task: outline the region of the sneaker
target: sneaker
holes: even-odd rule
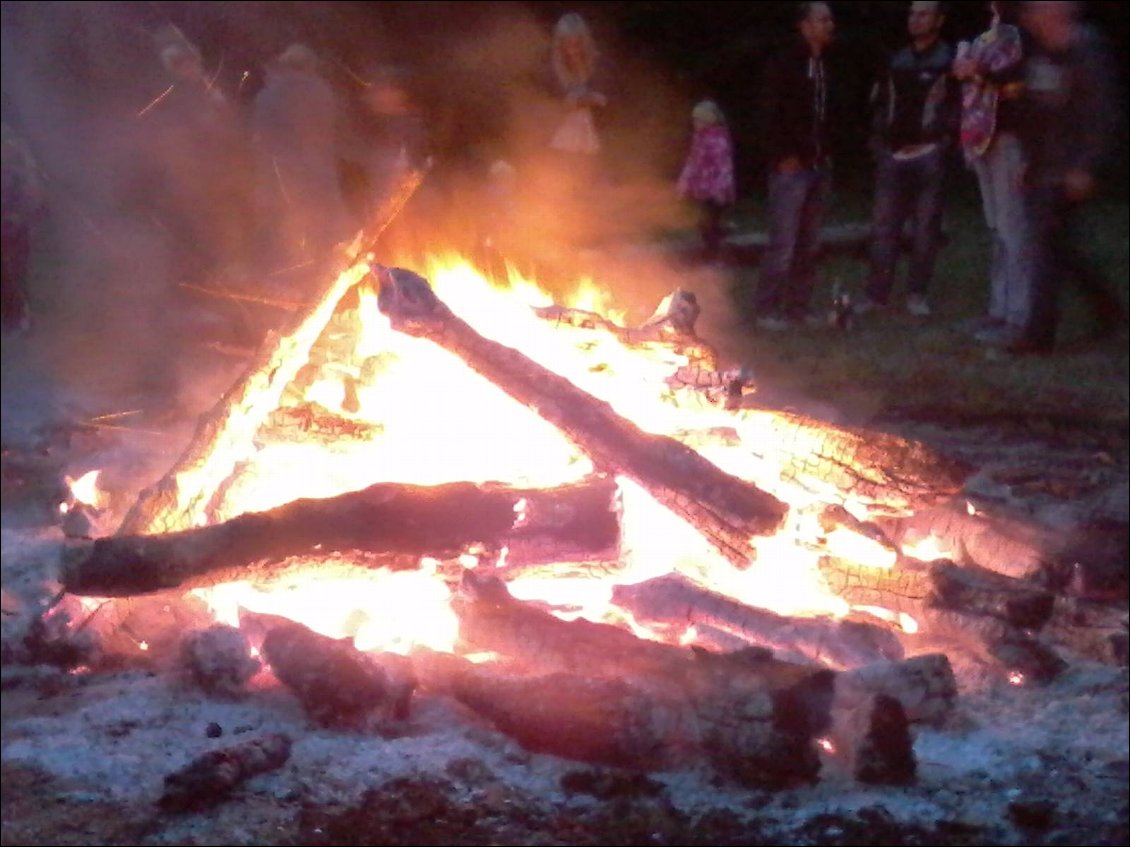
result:
[[[757,319],[756,324],[757,328],[763,330],[773,332],[779,332],[789,329],[791,325],[789,321],[782,317],[776,316],[764,316]]]
[[[911,315],[917,317],[926,317],[931,315],[931,309],[924,296],[918,295],[908,295],[906,303],[906,311]]]

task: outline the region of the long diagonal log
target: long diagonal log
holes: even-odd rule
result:
[[[235,580],[263,581],[278,577],[286,558],[305,554],[325,557],[337,551],[370,551],[382,554],[443,557],[458,555],[472,545],[498,550],[505,545],[516,560],[619,556],[618,490],[612,477],[595,477],[587,481],[554,489],[522,489],[494,484],[453,483],[436,487],[383,483],[327,499],[304,498],[267,511],[240,515],[223,523],[157,535],[114,535],[74,546],[66,558],[62,581],[66,592],[96,596],[126,596],[168,589],[207,586]]]
[[[380,285],[378,305],[397,330],[431,340],[463,359],[469,366],[561,430],[603,470],[632,478],[665,506],[688,521],[738,567],[747,566],[752,558],[751,536],[773,534],[782,525],[788,506],[751,483],[730,475],[692,449],[674,439],[648,433],[616,413],[609,404],[598,399],[514,349],[482,336],[441,302],[424,279],[409,271],[373,266]]]
[[[291,318],[290,326],[280,332],[270,332],[242,376],[199,421],[194,435],[170,473],[142,492],[118,529],[121,534],[155,533],[182,530],[205,523],[211,496],[255,450],[254,436],[263,422],[278,408],[284,391],[307,361],[308,355],[332,316],[342,296],[368,274],[367,251],[419,186],[423,174],[418,171],[406,171],[375,217],[369,235],[361,234],[343,255],[341,266],[326,286],[324,294],[312,308]]]

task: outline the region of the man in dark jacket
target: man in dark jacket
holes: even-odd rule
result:
[[[761,91],[761,114],[769,171],[768,182],[769,242],[761,261],[760,278],[754,302],[758,328],[779,331],[796,322],[815,322],[809,310],[815,284],[818,238],[831,183],[831,161],[829,139],[830,82],[826,70],[825,53],[834,35],[834,19],[828,3],[820,2],[799,3],[797,40],[767,62]]]
[[[895,53],[875,88],[872,144],[877,162],[869,277],[864,298],[858,307],[861,312],[889,304],[904,227],[908,219],[912,221],[912,248],[907,277],[906,311],[919,318],[931,314],[927,298],[940,242],[944,184],[948,157],[955,144],[960,116],[960,90],[950,71],[954,57],[952,47],[939,37],[945,17],[939,2],[911,2],[908,17],[909,44]]]
[[[1032,234],[1033,260],[1029,319],[1021,336],[1010,340],[1005,349],[1014,353],[1047,353],[1053,350],[1057,330],[1059,292],[1064,281],[1075,284],[1089,303],[1103,334],[1109,334],[1126,325],[1126,308],[1110,282],[1082,253],[1075,233],[1076,217],[1086,202],[1092,198],[1101,166],[1110,153],[1115,131],[1123,116],[1111,88],[1117,73],[1108,44],[1089,26],[1079,20],[1078,2],[1026,2],[1021,4],[1021,24],[1031,37],[1032,48],[1026,60],[1019,132],[1026,160],[1024,181],[1025,207]]]

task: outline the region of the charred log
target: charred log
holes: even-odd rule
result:
[[[936,637],[957,641],[1007,671],[1019,671],[1032,680],[1046,681],[1058,674],[1064,662],[1032,634],[1046,623],[1054,606],[1054,598],[1022,581],[974,568],[960,568],[947,560],[917,563],[906,560],[889,569],[867,567],[824,557],[820,568],[830,589],[854,606],[879,607],[915,619],[924,638]]]
[[[290,757],[292,740],[282,733],[269,734],[205,753],[181,769],[166,776],[164,780],[164,791],[158,804],[167,811],[183,812],[206,808],[222,801],[244,782],[253,777],[282,767]]]
[[[268,511],[243,514],[224,523],[160,535],[117,535],[75,545],[64,565],[63,584],[69,593],[102,596],[135,595],[164,589],[208,586],[235,580],[270,579],[290,556],[351,550],[443,558],[479,544],[496,551],[507,545],[511,561],[545,561],[545,557],[592,558],[617,555],[619,541],[618,494],[614,479],[597,476],[582,483],[547,490],[461,483],[430,487],[383,483],[328,499],[300,499]]]
[[[407,659],[391,654],[374,655],[357,650],[348,639],[333,639],[315,632],[298,623],[280,620],[268,629],[262,641],[262,652],[272,672],[299,700],[308,716],[320,726],[362,730],[370,719],[402,720],[408,717],[411,698],[416,687],[416,676]]]
[[[514,683],[514,692],[532,687],[545,701],[549,724],[568,720],[571,713],[590,715],[596,707],[571,704],[572,697],[587,698],[586,692],[605,691],[629,713],[643,709],[643,715],[618,718],[621,725],[647,728],[632,739],[650,739],[638,757],[641,767],[656,755],[652,741],[660,736],[664,759],[689,746],[724,773],[742,783],[779,785],[816,774],[814,736],[829,725],[834,672],[820,667],[778,661],[757,649],[734,654],[719,655],[640,639],[623,628],[579,619],[568,622],[512,598],[498,580],[478,578],[468,571],[461,595],[454,603],[460,622],[460,636],[463,649],[494,652],[508,660],[509,673],[522,681]],[[489,692],[489,682],[467,682]],[[520,709],[521,695],[515,693],[516,703],[506,709]],[[574,690],[568,686],[569,679],[578,682]]]
[[[636,425],[616,414],[612,407],[516,351],[479,334],[437,299],[425,279],[405,270],[373,266],[381,287],[377,304],[398,330],[431,340],[463,359],[468,365],[560,429],[602,469],[632,478],[664,505],[687,520],[738,567],[747,566],[752,556],[751,536],[772,534],[781,526],[788,507],[752,484],[730,475],[693,450],[674,439],[642,432]]]
[[[898,661],[879,662],[840,672],[836,678],[835,711],[852,711],[877,694],[899,699],[909,721],[935,726],[942,726],[953,713],[957,703],[958,693],[956,679],[948,657],[943,653],[925,653]]]
[[[777,652],[800,654],[806,660],[840,669],[881,661],[903,658],[903,647],[897,636],[885,626],[857,621],[809,617],[788,617],[746,604],[720,593],[712,591],[677,573],[635,584],[618,586],[613,589],[612,602],[630,613],[637,622],[674,628],[681,635],[690,627],[708,626]]]
[[[961,489],[971,470],[963,463],[938,453],[920,442],[877,431],[833,425],[795,413],[768,409],[744,408],[735,413],[738,420],[735,425],[744,443],[753,445],[768,467],[778,469],[784,481],[818,493],[832,492],[870,506],[873,510],[901,514],[945,502]]]
[[[855,779],[866,784],[899,785],[913,784],[916,779],[917,767],[907,716],[900,700],[887,695],[878,694],[869,697],[854,709],[839,715],[832,733],[837,743],[837,753],[845,759],[848,768]]]

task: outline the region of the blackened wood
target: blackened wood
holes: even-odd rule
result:
[[[508,545],[511,559],[522,562],[615,555],[619,544],[618,489],[612,477],[595,476],[584,481],[554,489],[521,489],[495,484],[454,483],[435,487],[383,483],[326,499],[304,498],[264,512],[243,514],[223,523],[159,535],[114,535],[71,547],[61,576],[66,592],[97,596],[127,596],[166,589],[208,586],[235,580],[269,579],[285,566],[286,557],[354,550],[444,558],[477,543],[496,550]]]
[[[835,672],[819,666],[779,661],[756,649],[733,654],[715,654],[641,639],[623,628],[581,619],[566,621],[510,596],[502,582],[468,573],[453,605],[460,620],[461,650],[495,653],[507,661],[507,674],[525,681],[513,685],[513,703],[480,706],[483,710],[504,709],[518,716],[524,695],[552,710],[546,722],[569,721],[572,710],[588,718],[598,707],[570,706],[574,697],[588,698],[583,692],[608,691],[626,714],[617,720],[632,728],[643,720],[647,740],[661,734],[667,757],[690,745],[719,771],[741,783],[781,785],[813,776],[818,765],[812,739],[829,726]],[[466,682],[477,693],[464,695],[476,703],[490,695],[489,669],[475,671],[489,676]],[[639,753],[641,767],[654,754],[648,741],[646,755]],[[546,743],[555,743],[553,731],[546,731]],[[574,694],[568,685],[570,678],[579,682]]]
[[[961,567],[946,559],[923,562],[906,558],[891,568],[876,568],[825,556],[819,566],[831,591],[855,606],[879,607],[917,617],[925,606],[956,609],[971,615],[992,617],[1018,628],[1037,630],[1048,621],[1054,605],[1054,594],[1023,580],[1014,579],[976,567]]]
[[[613,603],[629,612],[638,623],[679,627],[684,629],[706,625],[778,652],[798,653],[807,660],[838,669],[850,668],[878,661],[903,658],[903,647],[897,636],[886,626],[850,620],[839,620],[828,617],[790,617],[750,605],[718,592],[712,591],[682,575],[671,574],[638,583],[614,586],[612,596]]]
[[[164,780],[164,790],[158,804],[167,811],[191,811],[215,805],[228,797],[237,787],[250,778],[282,767],[290,757],[292,741],[286,734],[271,733],[208,752],[198,757],[179,770],[166,776]]]
[[[902,515],[949,500],[961,489],[971,470],[966,463],[940,453],[921,442],[878,430],[832,424],[798,413],[762,408],[743,408],[735,413],[735,425],[742,439],[768,466],[778,470],[782,479],[819,494],[834,490],[838,496],[868,505],[874,512]]]
[[[997,666],[1003,673],[1020,673],[1029,681],[1045,682],[1055,677],[1066,666],[1062,659],[1033,633],[1046,621],[1051,607],[1046,605],[1042,592],[1024,582],[970,568],[967,573],[946,559],[929,562],[902,561],[893,568],[874,568],[824,557],[819,564],[828,588],[854,606],[878,607],[913,618],[919,627],[918,634],[904,636],[904,642],[920,643],[936,637],[961,645]]]
[[[262,643],[262,654],[275,676],[298,698],[309,717],[321,726],[362,730],[371,717],[403,719],[407,716],[411,697],[416,685],[416,678],[404,658],[372,654],[357,650],[349,639],[335,639],[320,634],[296,622],[282,621],[268,629]]]
[[[898,698],[910,722],[942,727],[953,714],[958,700],[956,677],[948,657],[943,653],[924,653],[897,661],[882,661],[837,673],[834,710],[852,710],[874,695],[883,695]]]
[[[608,403],[596,398],[512,348],[482,336],[437,298],[425,279],[409,271],[376,265],[373,269],[380,285],[378,304],[395,329],[433,341],[463,359],[473,369],[557,427],[593,460],[600,469],[629,477],[646,489],[655,499],[691,523],[736,566],[746,567],[753,556],[750,537],[772,534],[781,527],[788,506],[755,485],[727,473],[695,451],[675,439],[648,433],[616,413]]]

